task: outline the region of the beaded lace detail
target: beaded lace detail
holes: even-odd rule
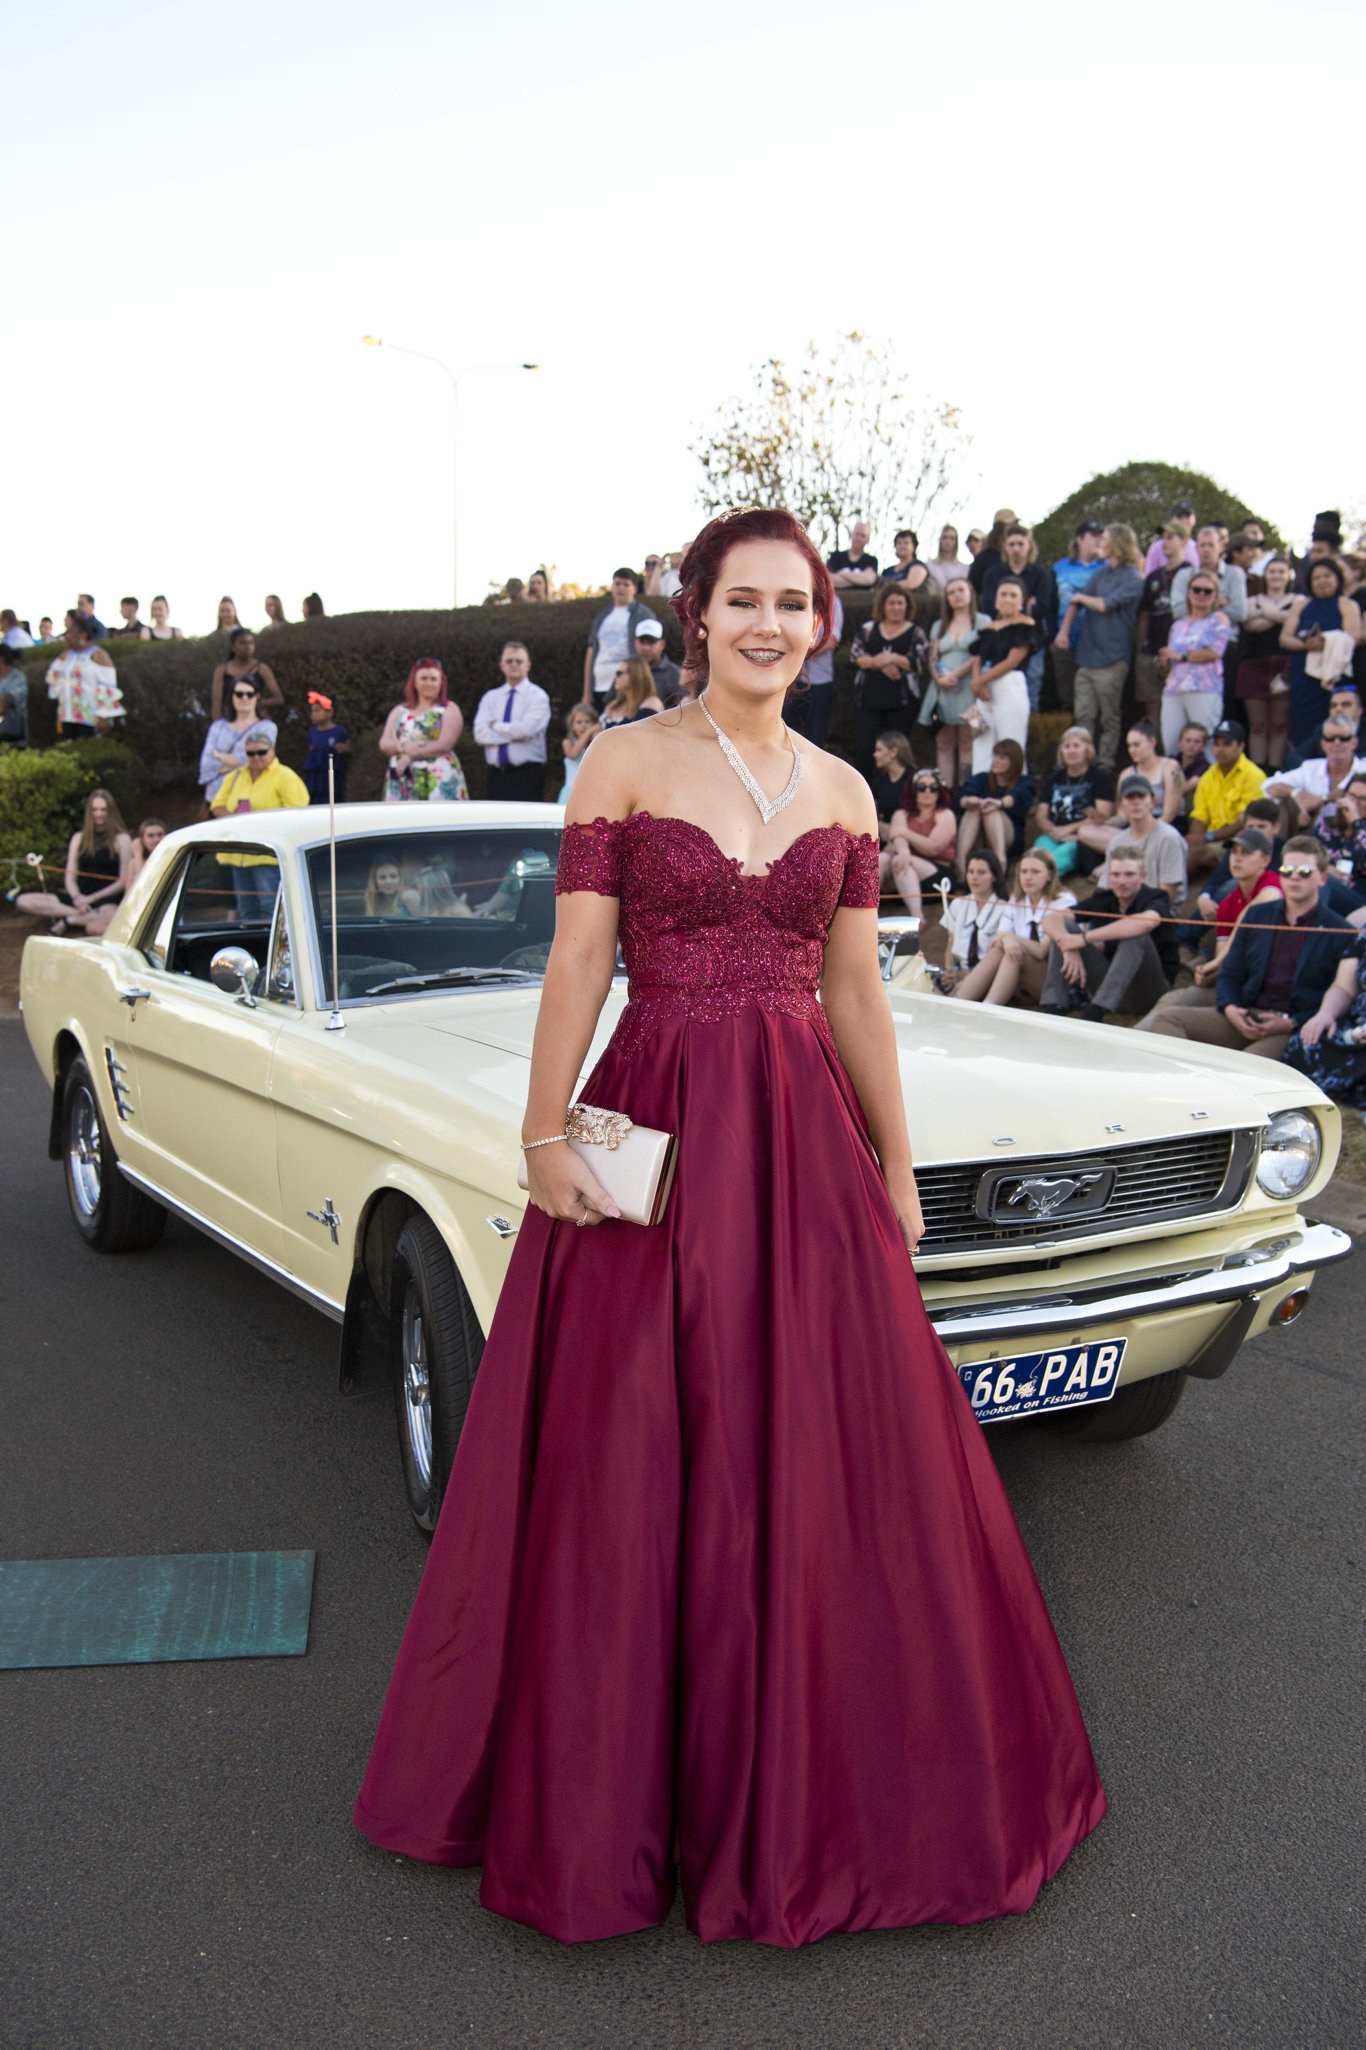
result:
[[[619,934],[629,977],[629,1000],[614,1041],[621,1052],[638,1052],[662,1017],[681,1014],[705,1023],[754,1007],[806,1019],[826,1038],[829,1031],[817,995],[828,928],[839,907],[875,908],[879,899],[877,843],[835,824],[802,833],[762,874],[745,874],[736,858],[726,856],[705,830],[684,819],[637,812],[620,821],[598,820],[564,830],[556,883],[557,895],[583,890],[620,898]]]

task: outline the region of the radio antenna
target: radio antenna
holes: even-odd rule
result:
[[[339,1009],[337,876],[336,867],[335,780],[335,755],[329,750],[328,761],[329,844],[330,868],[330,923],[331,927],[332,1005],[324,1030],[333,1031],[345,1029],[345,1021]]]

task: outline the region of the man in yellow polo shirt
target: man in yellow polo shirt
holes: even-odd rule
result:
[[[212,807],[212,816],[219,817],[265,810],[309,806],[309,792],[299,775],[278,761],[270,728],[253,728],[244,739],[245,768],[232,771],[222,782]],[[219,858],[221,865],[232,869],[240,923],[249,923],[254,917],[268,923],[279,882],[278,866],[272,856],[224,853]]]
[[[1212,730],[1214,765],[1201,776],[1193,799],[1187,845],[1188,867],[1192,877],[1197,871],[1216,868],[1228,842],[1243,829],[1247,803],[1261,795],[1266,780],[1262,771],[1245,756],[1246,729],[1236,720],[1223,720]]]

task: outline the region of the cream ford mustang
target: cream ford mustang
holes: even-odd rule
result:
[[[100,942],[30,939],[22,963],[22,1007],[31,1046],[52,1087],[51,1157],[63,1163],[73,1220],[92,1249],[110,1254],[153,1245],[169,1211],[191,1222],[341,1323],[341,1382],[347,1393],[392,1384],[408,1504],[422,1528],[432,1527],[522,1209],[517,1152],[541,977],[551,936],[560,811],[547,805],[348,806],[338,813],[335,857],[322,809],[236,817],[174,833],[162,845]],[[951,1003],[933,994],[906,921],[890,920],[880,935],[927,1230],[916,1263],[931,1315],[982,1422],[1035,1417],[1088,1442],[1141,1436],[1168,1418],[1189,1376],[1222,1376],[1245,1339],[1299,1315],[1315,1268],[1351,1250],[1345,1234],[1308,1218],[1339,1152],[1339,1111],[1311,1083],[1277,1064],[1117,1029]],[[585,1075],[626,1001],[622,976],[605,1010]]]

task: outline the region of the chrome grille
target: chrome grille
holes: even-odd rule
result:
[[[1000,1159],[916,1169],[925,1224],[920,1253],[979,1250],[1124,1231],[1127,1227],[1234,1209],[1243,1198],[1260,1139],[1257,1131],[1214,1131],[1096,1152],[1012,1159],[1010,1170],[1021,1175],[1075,1175],[1080,1168],[1111,1167],[1116,1170],[1115,1184],[1102,1212],[1070,1220],[1066,1216],[994,1223],[977,1215],[978,1190],[984,1176],[1001,1170]]]

